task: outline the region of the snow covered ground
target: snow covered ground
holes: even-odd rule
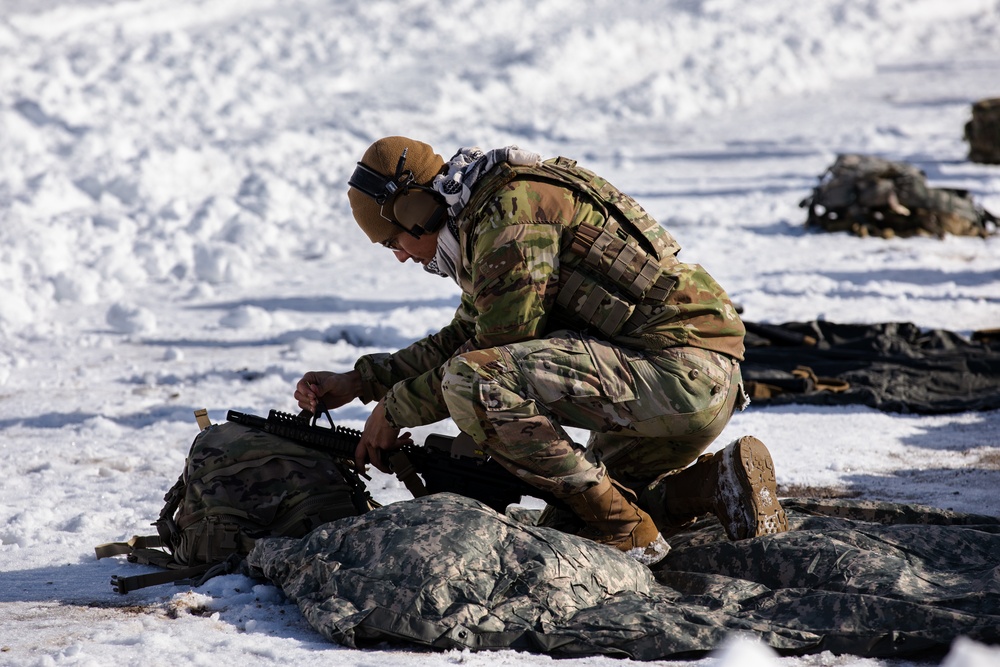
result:
[[[228,411],[293,410],[292,385],[308,369],[347,369],[361,353],[396,348],[447,322],[457,303],[457,288],[371,246],[353,224],[345,195],[347,175],[372,139],[398,132],[428,141],[447,157],[458,147],[511,145],[575,158],[632,194],[681,241],[684,259],[704,264],[754,320],[906,321],[964,332],[1000,325],[1000,237],[876,240],[805,232],[799,203],[838,152],[866,152],[918,164],[936,185],[969,188],[979,203],[1000,214],[1000,168],[968,163],[961,132],[974,100],[1000,95],[1000,3],[995,0],[779,0],[754,4],[731,0],[551,0],[360,2],[339,0],[0,0],[0,618],[0,665],[188,664],[543,665],[551,658],[508,652],[486,654],[413,652],[388,646],[356,652],[326,643],[276,589],[238,576],[220,577],[194,592],[165,586],[117,597],[107,580],[136,570],[119,560],[94,561],[93,545],[149,531],[197,430],[191,411],[205,406],[216,422]],[[869,497],[1000,515],[1000,412],[908,417],[866,409],[791,406],[742,412],[719,441],[752,432],[771,446],[782,484],[829,487]],[[918,663],[825,655],[780,659],[758,645],[736,642],[698,665],[909,665]],[[951,667],[997,664],[1000,650],[960,641],[943,663]],[[377,475],[371,490],[384,503],[407,497],[395,479]],[[354,403],[336,414],[340,424],[359,428],[368,410]],[[604,667],[623,663],[593,657],[561,663]]]

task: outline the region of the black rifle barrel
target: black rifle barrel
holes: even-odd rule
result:
[[[502,514],[508,505],[519,502],[523,496],[531,496],[559,504],[555,498],[531,486],[512,474],[494,460],[483,457],[458,455],[443,448],[440,441],[450,442],[455,439],[447,436],[436,436],[440,446],[406,445],[400,449],[424,480],[429,493],[450,492],[479,500]],[[352,461],[361,436],[358,430],[332,425],[328,428],[315,425],[306,417],[271,410],[266,418],[230,410],[226,420],[270,433],[331,454]]]
[[[337,456],[353,460],[356,448],[361,438],[361,431],[339,426],[329,428],[313,425],[308,418],[274,410],[270,411],[267,418],[230,410],[227,415],[227,420],[238,423],[298,442],[307,446],[329,452]]]

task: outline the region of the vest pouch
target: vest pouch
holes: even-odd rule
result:
[[[577,227],[570,251],[582,258],[582,263],[638,301],[644,298],[660,273],[660,262],[640,248],[635,241],[627,243],[628,236],[616,222],[609,220],[606,226],[602,228],[584,222]]]
[[[569,313],[608,338],[618,334],[635,309],[635,305],[613,294],[602,286],[594,279],[587,276],[580,270],[564,272],[560,280],[560,287],[556,302]]]

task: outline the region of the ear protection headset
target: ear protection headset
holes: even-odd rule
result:
[[[404,149],[398,162],[394,176],[385,176],[359,162],[349,181],[349,185],[375,200],[381,206],[380,215],[415,238],[420,238],[423,234],[437,232],[447,220],[447,207],[443,197],[431,188],[415,183],[415,177],[411,171],[404,168],[408,148]]]

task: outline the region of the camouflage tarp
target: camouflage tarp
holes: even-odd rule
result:
[[[447,493],[391,504],[363,515],[329,523],[302,539],[268,538],[259,540],[247,559],[252,571],[278,584],[326,638],[350,647],[362,647],[374,641],[399,640],[423,646],[477,650],[509,648],[564,656],[611,654],[646,660],[691,657],[714,648],[731,632],[752,633],[785,655],[829,651],[867,656],[896,656],[945,647],[960,634],[985,643],[1000,643],[1000,519],[909,506],[853,501],[787,501],[790,532],[733,543],[726,540],[718,521],[705,519],[690,531],[671,538],[673,550],[655,574],[611,548],[550,529],[527,526],[471,500]]]

